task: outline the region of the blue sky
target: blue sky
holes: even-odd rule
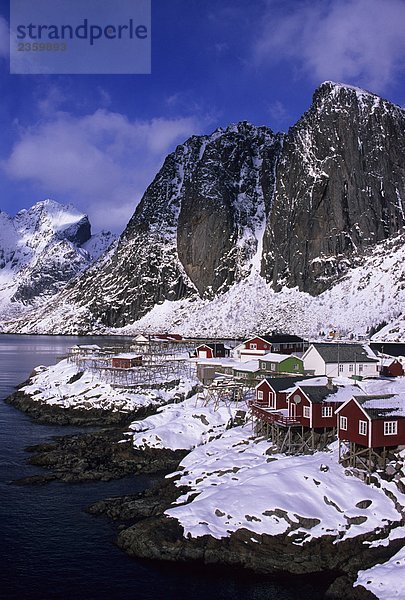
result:
[[[8,2],[0,1],[0,184],[1,188],[0,209],[12,214],[48,196],[62,203],[71,203],[89,214],[94,229],[107,228],[120,232],[130,218],[146,187],[153,178],[168,153],[192,134],[205,134],[239,120],[248,120],[258,125],[267,125],[276,131],[287,130],[309,106],[314,89],[324,80],[340,81],[369,89],[405,107],[405,0],[166,0],[152,0],[152,75],[10,75],[8,52]]]

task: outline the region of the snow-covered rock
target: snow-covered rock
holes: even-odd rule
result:
[[[165,514],[178,520],[183,527],[185,536],[199,537],[208,534],[216,538],[228,537],[234,531],[244,528],[256,533],[273,535],[284,534],[294,535],[294,543],[302,544],[320,536],[331,535],[338,542],[383,527],[391,522],[398,522],[402,519],[393,501],[379,488],[365,484],[355,477],[347,475],[344,468],[338,464],[337,447],[332,451],[294,457],[277,454],[268,454],[269,442],[256,440],[249,435],[248,425],[227,431],[218,439],[195,449],[182,460],[176,485],[187,486],[188,491],[179,497],[176,505],[167,510]],[[397,496],[403,507],[405,496],[397,491]]]
[[[86,215],[71,206],[64,206],[52,200],[46,200],[37,203],[29,209],[19,211],[14,218],[0,211],[0,318],[5,319],[21,314],[36,305],[41,304],[59,291],[73,278],[83,271],[101,255],[115,239],[112,233],[104,232],[92,236],[90,223]]]

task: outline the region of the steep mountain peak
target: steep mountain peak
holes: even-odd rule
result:
[[[384,112],[391,111],[400,111],[404,116],[405,110],[399,106],[394,104],[378,95],[362,88],[343,83],[329,81],[325,81],[318,86],[313,95],[313,103],[310,111],[314,108],[318,110],[326,105],[331,106],[335,111],[340,110],[342,106],[347,107],[357,107],[362,112],[373,114],[377,108],[382,108]]]
[[[379,98],[378,95],[363,88],[340,82],[336,82],[328,80],[321,83],[315,91],[314,96],[318,94],[332,94],[335,96],[343,90],[344,92],[361,96],[366,95]]]
[[[46,199],[18,212],[14,218],[1,211],[0,217],[0,301],[7,312],[11,306],[12,313],[19,311],[18,303],[28,304],[39,297],[51,295],[60,289],[69,280],[87,267],[104,252],[114,239],[113,235],[105,232],[98,236],[92,236],[90,223],[87,216],[71,205],[65,206],[51,199]]]
[[[325,290],[340,276],[353,265],[353,261],[369,247],[394,235],[405,225],[404,209],[405,193],[405,111],[376,95],[352,86],[325,81],[315,92],[313,104],[285,137],[282,155],[278,164],[277,181],[272,210],[272,217],[268,225],[264,241],[264,264],[262,272],[277,290],[285,284],[315,294]]]
[[[22,222],[25,226],[29,226],[30,222],[35,226],[40,222],[48,225],[54,233],[61,230],[67,229],[77,222],[88,218],[85,214],[77,209],[72,204],[64,205],[52,199],[46,199],[36,203],[31,207],[27,209],[23,209],[17,213],[15,219],[16,223]]]

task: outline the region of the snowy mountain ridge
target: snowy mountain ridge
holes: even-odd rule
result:
[[[405,111],[374,94],[342,84],[325,82],[315,91],[310,108],[286,134],[274,133],[268,127],[242,122],[215,130],[211,135],[192,136],[167,157],[117,243],[99,260],[48,304],[45,318],[34,313],[28,318],[1,326],[5,331],[71,333],[177,330],[189,335],[243,336],[254,331],[281,330],[313,336],[328,326],[349,332],[365,333],[368,328],[396,322],[383,333],[391,339],[403,336],[404,288]]]
[[[4,316],[17,316],[25,312],[34,305],[41,304],[63,288],[65,284],[85,269],[107,249],[115,237],[109,232],[103,232],[91,236],[91,227],[87,216],[72,206],[64,206],[53,200],[48,199],[37,203],[30,208],[21,210],[13,217],[0,210],[0,309]]]

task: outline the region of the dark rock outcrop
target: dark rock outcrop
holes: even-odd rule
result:
[[[120,429],[114,428],[89,433],[55,437],[53,442],[31,446],[25,450],[34,454],[28,462],[33,465],[43,467],[50,470],[52,474],[37,475],[16,481],[17,485],[30,484],[42,484],[57,479],[65,482],[74,483],[86,481],[108,481],[114,479],[118,479],[131,474],[147,474],[165,472],[176,469],[180,461],[187,452],[155,449],[141,450],[135,450],[132,445],[131,440],[123,441],[124,431]]]
[[[9,396],[6,400],[7,403],[27,414],[38,423],[61,425],[84,426],[124,426],[137,419],[140,419],[152,414],[156,411],[156,407],[139,407],[137,410],[129,412],[115,411],[116,412],[99,409],[90,409],[86,410],[82,409],[66,408],[55,405],[50,405],[34,399],[30,396],[19,390]]]
[[[374,95],[351,87],[326,82],[315,92],[311,108],[286,135],[278,164],[276,186],[272,207],[263,242],[263,257],[262,274],[278,290],[283,284],[316,294],[328,288],[366,248],[397,233],[404,227],[405,169],[405,111]]]
[[[210,136],[192,137],[167,157],[161,169],[147,190],[121,237],[115,251],[85,273],[65,298],[70,302],[84,305],[106,326],[123,326],[141,316],[166,299],[175,300],[195,294],[210,296],[246,276],[250,271],[250,262],[258,249],[257,231],[264,227],[274,185],[275,162],[280,148],[280,136],[275,136],[267,127],[257,127],[243,122],[223,130],[219,129]]]

